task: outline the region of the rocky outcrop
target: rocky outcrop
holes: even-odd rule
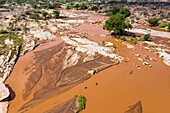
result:
[[[8,97],[10,93],[8,89],[4,84],[5,83],[0,82],[0,113],[7,113],[8,103],[8,101],[3,100],[6,99]]]
[[[151,52],[153,52],[159,55],[159,57],[161,57],[162,58],[164,63],[169,66],[170,66],[170,53],[169,55],[170,51],[168,48],[167,50],[167,47],[161,44],[157,44],[153,42],[145,41],[144,43],[143,41],[143,45],[146,46],[144,48]]]

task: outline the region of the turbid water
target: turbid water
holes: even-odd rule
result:
[[[124,45],[121,41],[110,36],[108,31],[103,30],[101,26],[94,24],[89,23],[85,23],[75,28],[75,31],[81,33],[86,33],[88,38],[101,44],[105,41],[113,42],[115,45],[120,55],[126,59],[123,62],[115,66],[106,69],[96,74],[89,79],[80,84],[79,84],[68,90],[63,92],[59,95],[54,95],[50,98],[46,98],[46,100],[39,103],[35,107],[33,106],[26,110],[25,109],[25,113],[39,113],[47,111],[58,105],[66,102],[73,98],[76,95],[84,95],[87,99],[86,109],[81,112],[84,113],[123,113],[129,110],[131,105],[135,109],[141,109],[145,113],[170,113],[170,68],[163,63],[162,59],[155,54],[146,50],[140,45],[136,44],[137,45],[129,44],[136,49],[128,49],[125,43]],[[62,43],[62,39],[58,39],[55,41],[46,43],[40,46],[33,51],[28,53],[20,58],[16,64],[13,71],[10,76],[5,83],[9,84],[14,91],[16,96],[10,103],[9,109],[9,113],[18,113],[23,104],[31,100],[34,95],[30,95],[25,101],[23,98],[23,91],[25,87],[26,82],[29,77],[24,71],[29,67],[34,67],[35,62],[34,58],[35,56],[35,52],[44,50]],[[152,65],[152,67],[146,66],[145,67],[139,59],[140,58]],[[86,19],[89,21],[95,19],[95,14]],[[150,60],[145,57],[148,56],[156,59],[156,61]],[[103,16],[97,15],[96,18],[104,18]],[[139,58],[134,54],[140,54]],[[139,106],[138,107],[134,107],[135,104]],[[42,86],[36,86],[38,88]],[[34,69],[30,71],[35,71]],[[137,103],[142,103],[140,104],[136,104]],[[88,15],[92,15],[91,13]]]

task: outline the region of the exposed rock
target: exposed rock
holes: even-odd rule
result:
[[[159,56],[163,59],[163,61],[166,65],[170,66],[170,54],[169,54],[165,52],[159,52]]]
[[[128,48],[134,50],[136,49],[135,46],[132,45],[126,42],[122,42],[121,44],[126,46]]]
[[[41,40],[46,40],[52,38],[53,38],[53,36],[50,32],[46,32],[39,30],[35,31],[30,31],[30,34],[37,38],[39,38]]]
[[[8,109],[7,110],[8,106],[9,103],[7,101],[5,102],[0,102],[0,113],[7,113]]]
[[[83,24],[84,22],[84,20],[67,20],[66,23],[75,24]]]
[[[76,101],[77,101],[77,97],[74,97],[74,98],[70,100],[59,105],[55,106],[51,109],[45,112],[46,113],[78,113],[79,109],[76,104],[77,104]]]
[[[143,62],[143,65],[149,65],[149,63],[147,62]]]
[[[139,57],[141,55],[139,54],[135,54],[136,57]]]
[[[161,32],[156,30],[150,29],[145,29],[147,30],[143,29],[139,28],[140,29],[134,28],[127,31],[129,31],[129,32],[143,34],[151,34],[151,36],[155,36],[162,37],[170,38],[170,33],[168,32],[161,31]]]
[[[7,113],[8,103],[8,101],[2,101],[8,97],[10,93],[8,88],[6,87],[4,83],[0,82],[0,113]]]
[[[96,53],[98,53],[102,55],[107,56],[116,60],[120,62],[124,59],[118,55],[114,53],[113,52],[110,48],[104,47],[99,45],[98,43],[90,41],[90,40],[83,38],[69,38],[66,36],[61,38],[67,43],[75,47],[76,50],[80,52],[85,53],[89,56],[95,56]]]
[[[88,73],[86,74],[93,75],[97,72],[94,70],[90,70],[87,72]]]
[[[147,41],[142,44],[145,44],[145,49],[147,49],[147,50],[155,53],[159,55],[159,57],[161,57],[162,58],[164,63],[169,66],[170,66],[170,53],[169,55],[170,50],[166,49],[166,47],[165,46],[161,44],[157,44],[153,42],[149,42]],[[157,60],[154,58],[150,58],[149,56],[145,56],[145,59],[147,59],[155,61]]]
[[[141,101],[140,101],[135,104],[129,107],[129,108],[130,109],[125,112],[123,113],[143,113]]]
[[[109,47],[113,47],[115,45],[111,42],[104,42],[104,46]]]
[[[0,84],[0,101],[1,101],[9,96],[9,94],[10,94],[8,89],[5,85],[5,83],[4,85],[1,81]]]

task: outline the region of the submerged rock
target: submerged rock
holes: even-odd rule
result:
[[[125,112],[123,113],[143,113],[141,101],[140,101],[135,104],[129,107],[129,108],[130,109]]]

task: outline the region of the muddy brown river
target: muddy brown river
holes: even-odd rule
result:
[[[83,113],[170,113],[170,68],[163,63],[162,59],[155,54],[144,49],[141,45],[137,44],[130,44],[136,49],[130,49],[124,44],[122,44],[122,41],[111,37],[109,32],[102,29],[102,27],[96,24],[88,23],[88,22],[75,27],[74,31],[78,32],[81,34],[86,34],[89,39],[102,44],[103,41],[108,41],[113,43],[118,51],[118,54],[124,58],[123,62],[118,64],[109,60],[109,59],[99,55],[94,58],[99,59],[93,62],[89,62],[89,65],[84,65],[80,60],[77,68],[73,67],[68,69],[64,75],[60,68],[61,63],[63,58],[66,53],[64,53],[64,47],[67,47],[67,45],[63,45],[62,39],[58,37],[55,41],[50,42],[42,44],[34,50],[19,58],[11,74],[6,82],[12,89],[14,91],[11,95],[11,99],[9,109],[9,113],[17,113],[21,112],[28,113],[42,113],[47,111],[51,111],[55,112],[54,107],[63,103],[68,103],[76,95],[84,95],[87,99],[86,109],[80,112]],[[94,75],[90,78],[84,74],[91,64],[92,65],[98,63],[97,66],[101,64],[114,64],[114,65],[101,71]],[[100,18],[101,20],[105,18],[105,16],[85,12],[86,16],[86,21],[93,21]],[[53,72],[58,73],[61,71],[60,75],[64,77],[65,74],[67,77],[63,79],[66,84],[61,85],[61,88],[59,88],[60,84],[55,81],[55,79],[59,81],[62,79],[58,80],[56,75],[55,78]],[[70,80],[77,80],[81,78],[80,82],[74,83],[66,81],[68,76],[72,76],[76,74],[84,75],[85,79],[81,77],[76,79],[74,77]],[[152,67],[147,66],[143,65],[141,61],[137,58],[141,58],[152,65]],[[145,56],[154,57],[156,61],[145,59]],[[41,79],[36,77],[42,75]],[[80,14],[80,12],[74,11],[73,12]],[[139,57],[135,56],[135,54],[139,54]],[[85,56],[81,54],[83,59]],[[83,68],[79,68],[79,66],[83,66]],[[49,68],[49,71],[44,71]],[[38,71],[39,68],[42,71]],[[54,70],[51,73],[50,70]]]

